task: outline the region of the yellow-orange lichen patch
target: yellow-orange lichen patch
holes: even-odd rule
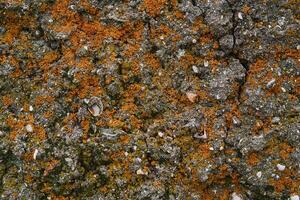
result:
[[[244,6],[243,6],[242,10],[244,14],[249,14],[249,13],[251,9],[251,7],[247,5],[246,5]]]
[[[252,166],[253,166],[257,165],[260,161],[259,155],[256,153],[250,153],[248,156],[247,163]]]
[[[7,107],[13,104],[13,100],[10,96],[6,95],[2,97],[2,101],[3,105]]]
[[[40,106],[46,103],[51,103],[56,99],[52,96],[43,95],[36,97],[35,102],[35,106],[39,107]]]
[[[151,54],[146,54],[144,57],[144,61],[153,69],[158,69],[160,66],[160,62],[159,60],[155,55]]]
[[[297,175],[297,172],[294,171],[289,169],[286,169],[282,174],[279,179],[276,179],[272,178],[269,182],[274,186],[275,192],[280,194],[281,193],[285,190],[287,189],[288,190],[292,193],[297,193],[299,192],[299,188],[300,180]]]
[[[52,160],[46,163],[45,162],[45,167],[44,174],[42,175],[46,176],[61,162],[58,160]]]
[[[280,151],[279,153],[280,157],[284,160],[288,159],[290,154],[294,151],[293,146],[292,148],[289,144],[285,143],[280,143],[279,146]]]
[[[147,13],[152,16],[154,17],[160,14],[161,10],[163,9],[166,4],[167,1],[165,0],[144,0],[144,7]]]
[[[34,138],[35,138],[39,141],[43,141],[47,138],[47,134],[44,128],[39,126],[35,126],[34,132],[34,136],[33,134]]]
[[[59,56],[58,53],[53,51],[54,52],[47,53],[39,63],[40,68],[44,70],[48,70],[50,66],[50,64],[54,62]]]

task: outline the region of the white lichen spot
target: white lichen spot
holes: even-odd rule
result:
[[[242,200],[242,199],[238,194],[234,192],[233,194],[232,192],[231,198],[232,196],[232,200]]]
[[[285,170],[285,166],[281,164],[277,164],[277,169],[280,171],[284,171]]]
[[[196,99],[197,95],[197,94],[191,92],[187,92],[186,94],[188,99],[189,99],[190,102],[194,103]]]
[[[25,127],[26,131],[29,132],[33,132],[33,128],[31,124],[27,124]]]

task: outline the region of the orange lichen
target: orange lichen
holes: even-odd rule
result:
[[[144,0],[144,7],[147,13],[152,16],[154,17],[160,14],[160,12],[164,7],[167,1],[165,0]]]
[[[152,54],[146,54],[144,57],[144,61],[153,69],[158,69],[160,66],[160,62],[156,56]]]
[[[248,14],[249,14],[249,13],[251,9],[252,8],[247,5],[245,5],[245,7],[244,5],[242,9],[243,13]]]
[[[7,95],[2,97],[2,101],[3,105],[7,107],[13,104],[13,101],[10,96]]]
[[[288,159],[290,155],[294,150],[289,144],[285,143],[280,143],[279,146],[280,151],[279,153],[280,157],[284,160],[287,160]]]
[[[44,128],[39,126],[35,126],[34,133],[34,137],[39,141],[43,141],[47,138],[47,134]]]
[[[35,102],[35,106],[39,107],[40,106],[46,103],[51,103],[56,99],[52,96],[42,95],[44,96],[40,96],[36,97]]]
[[[250,153],[248,156],[247,163],[252,166],[257,165],[260,161],[259,155],[256,153]]]
[[[46,163],[45,164],[46,167],[45,168],[43,175],[46,176],[61,162],[58,160],[52,160]]]

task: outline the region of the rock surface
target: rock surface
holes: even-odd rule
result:
[[[250,200],[290,199],[299,200],[300,190],[300,75],[299,2],[295,0],[128,0],[121,1],[114,0],[1,0],[0,5],[0,199],[91,199],[112,200],[116,199],[165,200],[211,200],[215,199]]]

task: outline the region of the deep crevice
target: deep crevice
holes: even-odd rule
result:
[[[232,25],[231,34],[233,38],[233,44],[231,52],[229,55],[238,60],[245,70],[245,76],[241,83],[240,82],[237,94],[237,100],[240,105],[241,103],[241,98],[243,91],[244,86],[246,83],[248,76],[249,66],[249,62],[245,59],[240,58],[239,55],[238,51],[236,49],[236,43],[235,30],[237,26],[237,23],[235,18],[237,10],[234,7],[229,1],[230,0],[226,0],[227,4],[228,4],[230,9],[232,13]]]

